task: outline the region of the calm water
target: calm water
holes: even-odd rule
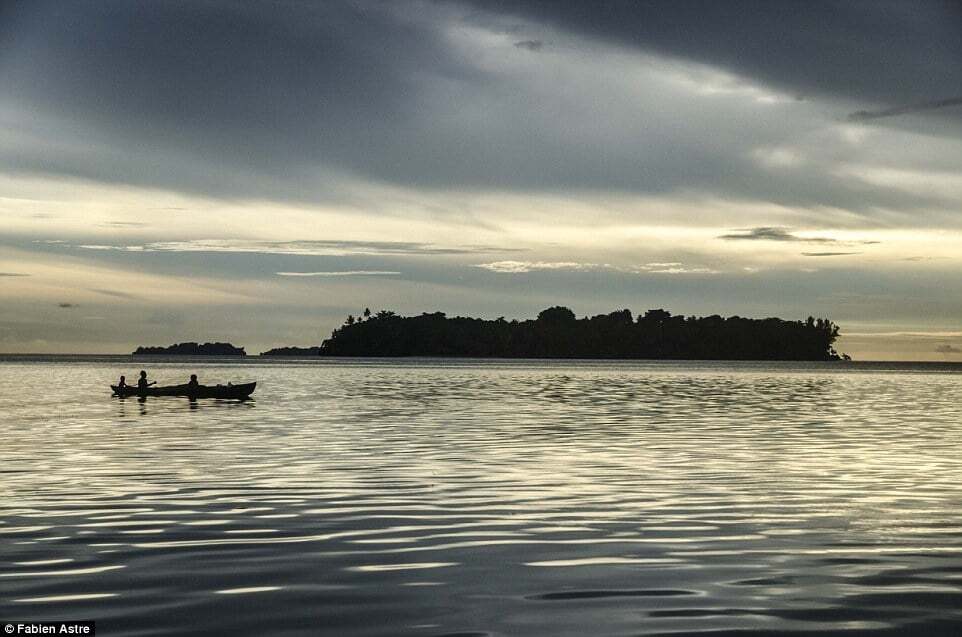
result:
[[[124,358],[26,360],[7,357],[0,367],[0,619],[95,619],[105,635],[236,634],[425,635],[628,635],[720,631],[957,634],[962,624],[962,372],[952,367],[852,365],[525,362],[150,362],[153,378],[181,383],[192,370],[209,382],[258,380],[254,401],[243,403],[164,398],[112,399],[106,384],[143,366]]]

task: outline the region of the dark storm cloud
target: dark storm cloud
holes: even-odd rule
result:
[[[0,272],[0,277],[25,277],[30,275],[22,273],[4,272]]]
[[[66,302],[60,302],[62,303],[58,303],[58,307],[62,309],[69,309],[77,307],[75,304]]]
[[[847,256],[862,254],[859,252],[803,252],[801,256],[812,257],[824,257]]]
[[[720,2],[709,0],[677,0],[670,2],[630,2],[622,0],[469,0],[472,5],[490,11],[532,20],[590,37],[717,66],[793,92],[796,96],[837,96],[882,105],[898,106],[962,85],[962,4],[955,0],[931,0],[908,3],[897,0],[814,0],[806,3],[789,0],[743,0]]]
[[[559,83],[531,68],[509,73],[459,47],[470,39],[464,23],[500,25],[491,32],[511,35],[498,56],[540,50],[539,63],[563,48],[569,56],[580,45],[542,48],[541,31],[555,29],[589,39],[721,67],[792,93],[856,99],[874,107],[906,103],[962,83],[956,3],[838,2],[501,2],[493,0],[385,3],[366,1],[239,3],[225,0],[152,2],[101,1],[5,2],[0,20],[0,79],[5,99],[0,128],[15,133],[0,139],[0,171],[77,176],[104,182],[141,185],[224,197],[322,201],[350,200],[352,180],[384,182],[418,188],[534,191],[613,190],[661,195],[682,191],[790,204],[827,205],[865,211],[940,203],[935,193],[880,192],[815,164],[803,172],[772,172],[758,180],[753,148],[794,135],[791,103],[764,122],[739,105],[693,105],[689,95],[663,96],[654,88],[624,87],[602,73],[609,58],[586,46],[581,58],[600,66]]]
[[[893,107],[874,111],[862,110],[854,112],[848,115],[848,120],[854,122],[868,121],[883,118],[920,112],[962,105],[962,97],[950,98],[917,103]]]
[[[5,161],[15,169],[73,174],[111,181],[151,183],[204,191],[204,181],[222,181],[221,188],[245,191],[244,182],[256,175],[255,187],[264,191],[322,165],[334,170],[355,170],[411,125],[418,112],[410,97],[419,94],[422,76],[468,80],[475,71],[448,55],[436,29],[405,18],[402,11],[363,2],[298,3],[174,2],[155,3],[81,1],[68,3],[34,2],[10,3],[0,32],[0,79],[11,94],[58,122],[60,129],[39,131],[59,136],[61,141],[87,136],[87,148],[42,148]],[[132,157],[116,148],[135,146],[142,157]],[[220,176],[207,164],[226,164]],[[397,153],[380,161],[396,162]],[[87,126],[99,134],[90,138]],[[84,167],[80,154],[90,158]]]

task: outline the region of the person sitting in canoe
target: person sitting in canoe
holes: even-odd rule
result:
[[[142,370],[140,372],[140,376],[138,380],[138,390],[144,391],[150,386],[156,384],[156,381],[152,381],[148,382],[147,377],[146,371]]]
[[[195,392],[199,386],[198,380],[196,374],[191,374],[189,382],[187,384],[188,391]]]
[[[119,389],[124,389],[128,387],[126,383],[125,376],[121,374],[117,387]]]

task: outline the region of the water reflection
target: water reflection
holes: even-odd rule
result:
[[[686,633],[708,630],[809,633],[882,631],[950,634],[962,621],[962,453],[962,411],[956,373],[893,373],[872,368],[818,366],[616,363],[475,364],[415,361],[334,365],[262,364],[240,370],[207,363],[204,376],[248,376],[260,379],[258,402],[150,398],[113,402],[104,392],[102,379],[116,377],[120,362],[0,363],[0,464],[1,610],[28,608],[31,618],[92,617],[116,632],[133,635],[206,632],[315,634],[317,625],[336,635],[524,634],[528,635]],[[45,397],[23,395],[23,387],[44,387]],[[181,375],[180,363],[167,363],[163,375]]]
[[[200,399],[189,397],[148,397],[144,396],[138,397],[112,396],[111,399],[117,402],[118,407],[117,414],[118,418],[126,418],[130,415],[127,409],[128,401],[135,400],[138,406],[137,415],[142,416],[148,416],[148,401],[153,401],[154,405],[159,406],[165,415],[174,409],[186,407],[186,411],[197,411],[203,408],[222,408],[251,409],[257,404],[252,398],[242,400],[214,399]]]

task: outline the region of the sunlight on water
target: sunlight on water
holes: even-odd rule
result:
[[[175,362],[160,358],[147,369],[160,381],[178,382],[193,371],[209,382],[258,380],[254,401],[111,398],[107,384],[142,367],[123,358],[26,360],[0,360],[0,618],[17,620],[96,619],[104,634],[147,635],[215,632],[362,635],[629,635],[707,631],[952,633],[962,617],[962,373],[951,367],[818,364],[402,361],[368,362],[227,361]]]

